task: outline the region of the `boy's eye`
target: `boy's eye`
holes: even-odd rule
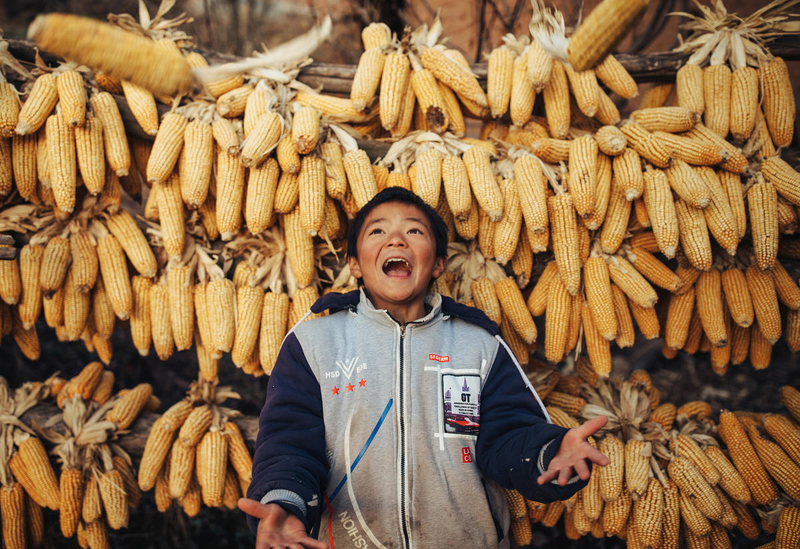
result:
[[[418,228],[413,228],[408,230],[410,231],[408,232],[415,232],[421,234],[422,234],[422,230]]]
[[[373,234],[377,234],[382,232],[382,229],[376,228],[374,229],[372,229],[369,234],[371,235]]]

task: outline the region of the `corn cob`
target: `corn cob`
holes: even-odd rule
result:
[[[716,147],[723,149],[728,153],[727,159],[721,164],[722,168],[735,173],[743,173],[747,167],[748,163],[741,150],[732,145],[719,135],[699,122],[695,127],[682,135],[691,139],[698,139],[710,143]]]
[[[163,282],[154,284],[149,288],[149,300],[151,332],[152,342],[158,356],[162,360],[168,359],[173,353],[174,342],[170,320],[169,303],[169,290],[167,285]]]
[[[791,202],[796,205],[800,205],[800,193],[796,190],[796,186],[800,178],[800,174],[789,166],[790,165],[776,155],[763,161],[761,168],[762,172],[767,182],[771,183],[779,194]]]
[[[662,537],[662,524],[665,512],[664,507],[664,501],[663,488],[660,482],[655,478],[650,478],[645,494],[636,501],[633,506],[633,514],[637,533],[644,547],[655,547],[660,546]]]
[[[723,137],[727,136],[729,129],[731,102],[731,90],[732,76],[730,68],[726,65],[712,65],[703,69],[703,90],[705,109],[703,116],[703,120],[706,127]]]
[[[778,202],[778,206],[777,210],[778,216],[779,232],[782,234],[794,234],[798,226],[798,221],[794,206],[781,198]]]
[[[36,159],[37,137],[34,133],[30,135],[20,136],[16,135],[12,138],[11,145],[11,157],[13,177],[17,190],[22,198],[26,200],[36,200]]]
[[[249,170],[244,209],[244,217],[246,225],[251,234],[259,234],[268,228],[273,211],[280,171],[278,163],[275,159],[270,158],[259,166]]]
[[[775,57],[761,68],[761,76],[763,84],[763,105],[765,118],[775,146],[780,147],[788,146],[792,140],[795,115],[795,102],[788,70],[784,61],[779,57]]]
[[[409,85],[410,63],[407,56],[397,50],[386,55],[380,82],[380,118],[382,126],[387,130],[392,130],[397,125],[406,89]]]
[[[283,216],[285,239],[286,237],[287,250],[290,266],[299,286],[304,287],[312,283],[315,272],[314,265],[314,249],[312,237],[302,228],[299,210],[295,209],[292,213],[287,214]]]
[[[618,536],[624,533],[632,505],[631,495],[627,490],[623,490],[620,496],[605,505],[603,511],[603,524],[606,536]],[[546,524],[543,519],[542,524]]]
[[[363,111],[373,98],[380,82],[382,73],[384,68],[385,58],[381,48],[379,46],[364,50],[360,58],[353,81],[350,95],[350,99],[353,106],[358,112]]]
[[[742,66],[732,72],[731,89],[730,130],[735,142],[740,143],[748,139],[754,129],[756,116],[759,108],[758,96],[759,92],[759,81],[758,72],[751,67]]]
[[[581,409],[586,405],[586,401],[583,398],[556,391],[551,391],[545,399],[545,403],[549,406],[555,406],[564,410],[567,414],[574,415],[578,415]]]
[[[667,168],[672,160],[667,149],[649,132],[635,122],[629,122],[620,128],[625,135],[629,147],[633,148],[637,153],[655,166],[661,168]]]
[[[545,137],[533,141],[529,146],[534,154],[546,162],[554,164],[568,161],[570,148],[572,142],[568,140]]]
[[[0,136],[4,138],[9,138],[13,137],[18,120],[20,104],[15,87],[11,84],[7,82],[3,82],[0,86]]]
[[[213,129],[211,125],[199,119],[196,119],[188,123],[184,131],[184,146],[181,154],[179,171],[181,195],[184,202],[189,209],[197,209],[205,200],[209,189],[214,153]]]
[[[99,119],[103,129],[104,148],[107,162],[118,176],[128,175],[131,163],[130,151],[122,119],[115,101],[109,93],[102,92],[95,95],[89,100],[93,114]]]
[[[800,466],[793,462],[780,446],[765,438],[759,426],[752,425],[746,429],[750,439],[761,461],[766,469],[781,488],[790,498],[797,499],[800,494]]]
[[[711,267],[712,255],[708,229],[702,211],[689,206],[685,201],[680,199],[675,202],[675,209],[678,220],[681,248],[693,267],[700,271],[708,271]]]
[[[590,257],[584,265],[584,282],[588,305],[592,313],[593,324],[603,337],[608,340],[614,340],[617,336],[617,321],[614,311],[614,307],[610,281],[608,264],[600,257]]]
[[[216,220],[222,240],[231,240],[241,227],[241,211],[244,192],[245,168],[239,157],[234,157],[220,150],[217,154],[217,178]]]
[[[740,176],[724,170],[720,170],[717,174],[719,176],[720,182],[726,193],[732,214],[734,218],[740,240],[746,234],[747,222],[747,218],[744,203],[744,196]]]
[[[527,123],[531,116],[534,104],[536,93],[528,77],[528,55],[523,53],[514,59],[512,67],[511,86],[509,102],[509,113],[513,124],[520,127]]]
[[[121,84],[128,106],[137,122],[143,131],[147,134],[153,136],[157,135],[159,127],[158,112],[153,93],[146,89],[127,81],[123,80]]]
[[[712,166],[723,163],[730,157],[730,152],[716,143],[704,140],[697,137],[688,137],[684,135],[677,135],[660,131],[656,131],[652,134],[654,139],[661,143],[671,157],[696,166]]]
[[[648,483],[648,475],[650,468],[650,457],[652,453],[652,447],[651,443],[633,439],[628,441],[625,445],[625,482],[627,490],[631,492],[631,498],[635,501],[646,492]]]
[[[599,105],[595,118],[599,122],[604,125],[618,125],[621,119],[619,111],[615,104],[602,88],[597,87],[597,90]]]
[[[420,59],[425,69],[430,70],[437,79],[452,89],[461,98],[483,107],[489,106],[487,98],[474,76],[455,61],[451,59],[443,52],[435,48],[427,48],[422,53]]]
[[[588,70],[577,72],[569,65],[564,65],[568,79],[571,88],[578,107],[581,112],[588,117],[594,117],[599,109],[599,89],[596,76],[593,70]]]
[[[473,193],[481,207],[493,221],[499,221],[503,214],[503,196],[492,172],[489,154],[479,146],[473,145],[464,153],[463,158]]]
[[[597,374],[603,377],[608,377],[611,370],[610,342],[597,328],[591,311],[585,300],[581,300],[581,320],[588,353],[590,359]]]
[[[647,7],[648,3],[644,1],[625,3],[614,0],[606,0],[598,5],[582,23],[571,37],[568,45],[567,52],[570,63],[577,70],[587,70],[593,68],[603,61],[606,57],[624,37]]]
[[[0,516],[2,519],[2,539],[5,547],[12,549],[23,549],[27,547],[26,536],[25,497],[26,493],[21,484],[16,482],[0,487]]]
[[[105,512],[109,527],[113,529],[119,529],[127,527],[129,519],[129,512],[123,480],[120,472],[115,469],[102,473],[99,477],[99,486],[101,497],[103,501]]]
[[[681,107],[685,108],[698,115],[702,115],[705,109],[703,81],[704,75],[703,71],[698,64],[692,63],[687,63],[678,70],[676,77],[676,90],[677,104]]]
[[[754,254],[760,269],[771,269],[776,261],[778,237],[777,196],[771,182],[761,182],[755,184],[748,190],[748,203],[750,215]]]
[[[638,95],[638,86],[634,80],[625,68],[613,55],[610,54],[595,67],[595,72],[598,78],[613,92],[623,98],[630,99]]]
[[[13,190],[13,171],[12,148],[12,139],[4,138],[0,138],[0,197],[5,197]],[[0,84],[0,92],[1,94],[3,84]]]
[[[75,205],[76,183],[76,150],[74,129],[70,127],[61,115],[53,115],[47,118],[46,126],[48,157],[50,175],[53,192],[58,208],[66,212],[72,212]]]
[[[586,218],[594,213],[594,191],[596,184],[598,150],[596,141],[587,135],[571,141],[569,151],[569,187],[576,210],[581,217]]]
[[[631,301],[644,308],[652,308],[655,304],[657,300],[657,296],[651,285],[645,280],[627,260],[619,256],[613,256],[608,259],[609,271],[612,280],[628,297]]]
[[[370,166],[370,161],[366,153],[360,149],[349,151],[343,156],[343,162],[348,181],[356,203],[359,209],[364,206],[377,192],[377,185],[375,181],[374,173]]]
[[[607,155],[616,157],[624,153],[627,149],[626,145],[627,141],[623,133],[615,125],[607,125],[601,127],[596,133],[595,137],[600,151]]]
[[[792,459],[798,465],[800,465],[800,432],[796,426],[785,416],[777,414],[768,414],[764,416],[763,423],[764,427],[770,435]]]
[[[778,496],[777,486],[768,475],[754,448],[748,438],[740,422],[732,412],[724,411],[720,414],[719,427],[719,434],[728,447],[731,459],[737,470],[741,474],[750,490],[755,501],[763,505],[775,500]]]
[[[53,74],[45,73],[36,78],[27,99],[19,111],[15,130],[17,135],[28,135],[34,133],[43,125],[55,106],[58,100],[57,78]]]
[[[543,91],[546,117],[550,134],[557,139],[563,139],[567,137],[570,125],[569,87],[565,67],[559,62],[552,59],[552,69]],[[530,77],[530,62],[529,65],[529,79]]]
[[[548,198],[548,205],[549,215],[552,225],[553,248],[560,278],[571,295],[575,295],[578,291],[580,283],[580,264],[578,254],[578,239],[577,222],[571,196],[565,193]]]
[[[765,338],[773,345],[781,337],[781,325],[777,294],[774,279],[770,272],[761,270],[752,264],[745,272],[748,286],[752,299],[756,319],[760,329]]]
[[[54,328],[64,325],[64,303],[65,287],[63,284],[50,298],[43,301],[43,310],[46,322],[48,326]],[[5,308],[5,303],[0,301],[0,315],[3,315]],[[4,321],[0,320],[0,324]],[[3,329],[0,329],[1,334]]]
[[[31,489],[25,488],[29,492],[34,491],[42,496],[48,507],[53,510],[59,510],[60,498],[59,483],[47,456],[47,453],[41,441],[37,438],[29,436],[17,444],[17,454],[20,470],[24,469],[26,475],[33,484]],[[22,483],[22,479],[12,470],[18,480]]]
[[[204,434],[202,439],[197,446],[197,456],[196,469],[197,479],[202,491],[203,501],[207,506],[216,507],[221,506],[224,487],[225,473],[227,466],[227,438],[222,431],[216,430],[212,427],[209,431]]]
[[[239,152],[239,137],[231,122],[223,118],[217,118],[212,124],[212,134],[216,143],[220,149],[232,155],[237,155]]]
[[[130,214],[125,209],[121,209],[107,217],[107,226],[111,233],[118,241],[133,266],[142,276],[150,278],[156,275],[156,262],[154,254],[145,237]]]

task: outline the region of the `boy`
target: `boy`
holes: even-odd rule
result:
[[[331,315],[298,325],[286,336],[274,369],[261,417],[249,497],[238,502],[257,534],[257,549],[372,547],[385,548],[508,547],[509,513],[500,486],[517,489],[528,499],[543,502],[568,498],[588,482],[591,461],[603,466],[609,461],[585,440],[607,422],[602,416],[569,431],[549,423],[545,409],[505,343],[498,337],[498,327],[480,311],[427,291],[430,282],[444,271],[447,242],[446,226],[434,210],[409,191],[392,187],[379,193],[354,217],[348,238],[348,260],[351,272],[363,285],[360,290],[344,294],[331,293],[317,300],[311,312],[330,311]]]

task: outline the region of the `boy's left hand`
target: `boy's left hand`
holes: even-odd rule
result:
[[[586,439],[605,425],[608,420],[606,416],[597,416],[576,428],[570,429],[563,438],[559,449],[555,457],[550,461],[547,471],[537,479],[538,484],[542,485],[557,478],[559,486],[565,486],[573,474],[573,469],[582,481],[590,478],[589,467],[585,460],[588,459],[595,464],[605,467],[609,462],[608,458],[590,444]]]

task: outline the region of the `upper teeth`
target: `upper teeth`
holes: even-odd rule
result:
[[[408,265],[408,262],[405,260],[401,258],[390,258],[388,259],[387,259],[384,265],[388,265],[393,262],[402,262],[407,265]]]

